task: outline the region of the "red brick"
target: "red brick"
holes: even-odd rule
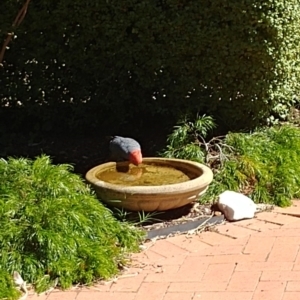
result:
[[[298,237],[285,236],[281,236],[277,237],[275,242],[274,245],[275,246],[283,246],[288,244],[293,245],[299,245],[300,243],[300,234],[298,234]]]
[[[156,272],[160,272],[159,271],[162,267],[166,266],[166,264],[162,264],[160,263],[158,264],[151,264],[143,265],[141,264],[139,269],[140,270],[136,272],[138,273],[142,273],[146,275],[149,274],[151,274]],[[128,274],[128,272],[124,273],[127,274]],[[175,265],[174,265],[175,267],[177,266]],[[171,266],[173,266],[172,264]]]
[[[246,262],[238,263],[235,270],[238,271],[277,271],[288,270],[286,271],[292,270],[293,266],[293,262],[275,262],[277,261],[269,262],[270,261],[264,262],[257,262],[253,261],[251,262]]]
[[[145,256],[149,255],[149,251],[151,253],[157,254],[161,257],[155,261],[156,263],[171,264],[181,264],[189,252],[186,250],[169,242],[166,240],[158,240],[149,250],[145,251]]]
[[[145,269],[146,265],[147,264],[135,262],[131,261],[132,262],[129,262],[126,268],[127,269],[123,271],[123,274],[129,274],[140,273]]]
[[[300,271],[279,271],[281,272],[275,271],[263,271],[260,281],[291,281],[295,280],[296,281],[300,280]]]
[[[160,261],[162,261],[166,259],[164,256],[157,253],[153,252],[150,250],[146,250],[142,252],[137,254],[133,254],[131,258],[134,264],[138,264],[141,262],[143,262],[145,264],[155,264]]]
[[[260,232],[259,235],[261,237],[298,237],[296,238],[300,237],[300,233],[299,230],[295,230],[295,228],[291,228],[287,227],[290,225],[283,225],[281,229],[277,229],[271,230],[264,232]]]
[[[206,271],[209,264],[208,262],[202,262],[200,257],[188,257],[182,264],[179,269],[173,270],[170,268],[168,272],[157,274],[150,274],[146,277],[145,282],[199,282],[201,281],[205,271]]]
[[[263,292],[276,290],[277,291],[284,291],[287,283],[286,281],[260,281],[257,286],[256,291]]]
[[[299,299],[299,292],[285,292],[283,295],[282,300],[295,300]]]
[[[224,246],[234,245],[235,246],[245,246],[248,242],[251,236],[244,236],[246,237],[235,238],[231,238],[226,241],[228,242],[221,244]],[[258,233],[253,231],[255,236],[255,234],[256,234]],[[241,226],[240,228],[242,228]]]
[[[179,292],[173,293],[167,292],[169,293],[166,293],[164,298],[162,299],[165,300],[192,300],[194,295],[194,293]]]
[[[266,255],[268,255],[273,247],[273,245],[276,239],[275,237],[267,237],[255,236],[251,236],[243,252],[244,253],[251,253],[249,254],[256,253],[262,253]]]
[[[245,246],[244,245],[236,244],[237,245],[231,244],[227,244],[223,245],[218,245],[213,247],[209,249],[205,249],[198,254],[203,255],[222,255],[227,254],[225,255],[241,254]]]
[[[136,276],[132,277],[125,278],[119,279],[114,283],[111,286],[110,291],[115,292],[134,292],[138,291],[138,290],[146,275],[146,274],[141,273]]]
[[[194,267],[194,268],[188,271],[186,270],[179,270],[178,273],[174,274],[173,276],[169,278],[169,282],[201,282],[204,275],[204,269],[203,271],[200,267],[199,269]]]
[[[220,263],[235,263],[237,266],[239,263],[254,262],[264,262],[266,259],[267,254],[258,252],[260,253],[247,254],[243,254],[223,255],[216,255],[212,258],[211,262],[215,264]]]
[[[190,271],[195,268],[196,265],[198,269],[205,271],[206,271],[207,268],[210,262],[211,262],[211,257],[209,257],[210,259],[203,259],[203,257],[201,256],[188,256],[183,263],[180,268],[181,271],[185,270],[186,271]],[[204,257],[206,258],[208,256]]]
[[[288,229],[299,229],[300,227],[300,214],[298,218],[297,216],[298,221],[296,222],[294,222],[284,225],[283,228]],[[299,237],[299,234],[298,235]]]
[[[300,215],[300,201],[298,200],[293,200],[292,203],[293,204],[289,207],[282,208],[280,207],[275,207],[273,211],[273,212],[278,213],[289,214],[293,214]]]
[[[195,295],[193,300],[222,300],[251,300],[252,298],[252,292],[201,292],[203,293],[198,293]]]
[[[244,254],[233,254],[229,255],[216,255],[212,256],[211,261],[212,264],[217,264],[232,263],[236,264],[243,259]]]
[[[273,291],[268,291],[258,292],[256,291],[253,295],[253,296],[252,300],[281,300],[284,292],[283,291],[271,290]]]
[[[48,296],[48,294],[43,293],[39,295],[34,293],[30,293],[27,298],[29,300],[46,300],[46,299]]]
[[[80,292],[76,300],[121,300],[119,299],[126,300],[134,300],[134,299],[136,295],[135,293],[119,292]],[[65,298],[60,298],[60,300],[65,300]]]
[[[199,259],[197,260],[203,264],[208,263],[208,264],[211,263],[214,256],[212,255],[208,255],[201,253],[192,253],[185,258],[185,259],[190,258],[192,258]]]
[[[95,292],[93,291],[102,292],[109,292],[110,290],[111,285],[112,287],[112,282],[108,282],[107,284],[97,284],[90,286],[83,287],[79,289],[79,291],[88,292]]]
[[[51,292],[47,298],[47,300],[75,300],[77,297],[78,296],[78,292],[66,291],[64,292]]]
[[[294,268],[292,269],[296,270],[300,270],[300,251],[298,251],[296,258],[294,264],[295,262]]]
[[[281,300],[284,291],[286,286],[286,282],[284,281],[262,281],[260,282],[259,282],[256,288],[256,290],[253,296],[253,300]]]
[[[178,256],[174,255],[176,256],[168,257],[163,261],[161,261],[161,264],[166,265],[173,265],[182,264],[185,259],[188,256],[186,255],[176,255]]]
[[[254,291],[258,283],[259,279],[261,275],[261,272],[255,271],[247,271],[243,272],[234,272],[230,280],[229,284],[227,288],[228,291]]]
[[[171,292],[180,292],[184,291],[188,292],[203,291],[205,292],[210,291],[218,292],[216,291],[225,291],[227,286],[227,281],[225,282],[219,281],[216,277],[214,281],[210,280],[203,280],[200,282],[185,282],[187,283],[181,282],[175,282],[170,284],[168,291]]]
[[[179,265],[166,265],[159,268],[158,267],[157,271],[147,275],[147,276],[144,281],[145,282],[171,282],[173,278],[175,278],[177,277],[177,273],[180,267]]]
[[[271,251],[267,261],[274,262],[294,262],[296,259],[298,251],[298,245],[291,244],[287,243],[288,244],[275,245]]]
[[[240,226],[236,226],[236,225],[229,223],[224,224],[226,225],[221,225],[217,227],[218,234],[219,233],[228,236],[232,237],[233,238],[237,238],[246,237],[254,233],[252,229],[244,228]]]
[[[232,275],[233,271],[235,267],[235,263],[230,263],[232,264],[213,264],[209,265],[203,277],[203,280],[209,280],[216,281],[216,279],[221,282],[224,281],[229,281]]]
[[[288,283],[287,281],[286,291],[291,292],[300,292],[300,281],[289,281]]]
[[[294,265],[293,270],[298,271],[300,271],[300,251],[299,251],[294,262]]]
[[[252,219],[250,220],[246,220],[240,221],[236,224],[239,226],[251,229],[258,231],[266,231],[272,229],[276,229],[281,228],[282,225],[280,225],[256,219]]]
[[[210,248],[211,246],[207,244],[202,242],[198,235],[193,235],[188,237],[184,235],[178,235],[180,236],[173,237],[168,240],[171,243],[182,248],[187,251],[190,252],[196,253],[207,248]]]
[[[295,264],[292,270],[295,271],[300,271],[300,264],[298,263],[296,264]]]
[[[224,243],[232,242],[233,240],[232,238],[213,232],[208,231],[200,234],[200,240],[205,243],[212,246],[219,245],[224,245]]]
[[[140,288],[136,296],[135,300],[154,300],[152,299],[158,300],[162,300],[164,297],[168,288],[169,284],[170,283],[143,283]]]
[[[162,264],[167,265],[165,264],[174,265],[181,264],[184,260],[188,252],[187,252],[184,254],[174,255],[168,256],[164,256],[157,253],[151,250],[148,250],[143,252],[136,262],[142,262],[149,265],[160,265]]]
[[[185,254],[185,256],[188,252],[186,250],[179,246],[175,245],[172,243],[164,239],[158,241],[151,247],[151,251],[155,252],[165,257],[175,256]]]
[[[300,223],[300,222],[299,218],[288,215],[277,213],[267,212],[257,213],[257,219],[271,222],[281,225],[285,225],[290,224],[296,222]]]
[[[176,274],[171,278],[170,282],[184,282],[188,281],[193,282],[195,281],[198,282],[202,280],[203,276],[207,269],[209,265],[209,263],[202,260],[201,261],[201,257],[193,256],[191,257],[187,257]]]

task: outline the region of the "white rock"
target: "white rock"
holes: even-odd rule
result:
[[[225,191],[219,195],[218,204],[218,208],[222,211],[228,221],[235,221],[243,219],[248,219],[253,218],[256,211],[256,204],[248,197],[240,193],[239,193],[232,191]]]

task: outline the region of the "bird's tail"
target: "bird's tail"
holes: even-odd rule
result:
[[[105,140],[108,141],[110,141],[116,137],[114,136],[105,136]]]

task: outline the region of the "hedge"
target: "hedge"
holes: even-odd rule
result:
[[[122,124],[130,117],[135,117],[142,113],[171,117],[175,117],[188,111],[200,111],[214,116],[219,124],[225,124],[230,128],[241,128],[254,125],[270,116],[271,111],[282,104],[288,105],[299,91],[300,4],[298,0],[218,0],[212,1],[163,0],[149,1],[125,0],[99,1],[62,0],[52,1],[30,1],[27,14],[21,24],[15,31],[17,39],[13,39],[5,55],[4,66],[0,72],[0,97],[2,104],[14,107],[25,106],[19,115],[18,127],[26,117],[50,126],[55,126],[60,122],[66,122],[71,128],[85,126],[93,117],[95,126],[100,126],[105,122]],[[6,11],[5,17],[0,20],[0,32],[4,39],[21,5],[11,0],[3,0],[0,4],[0,11]],[[52,122],[54,114],[56,123]]]

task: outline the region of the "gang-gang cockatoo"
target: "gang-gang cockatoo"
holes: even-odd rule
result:
[[[118,162],[123,161],[128,161],[136,166],[142,163],[142,153],[140,144],[135,140],[129,137],[113,136],[110,141],[109,145],[109,149],[111,154],[111,159]]]

